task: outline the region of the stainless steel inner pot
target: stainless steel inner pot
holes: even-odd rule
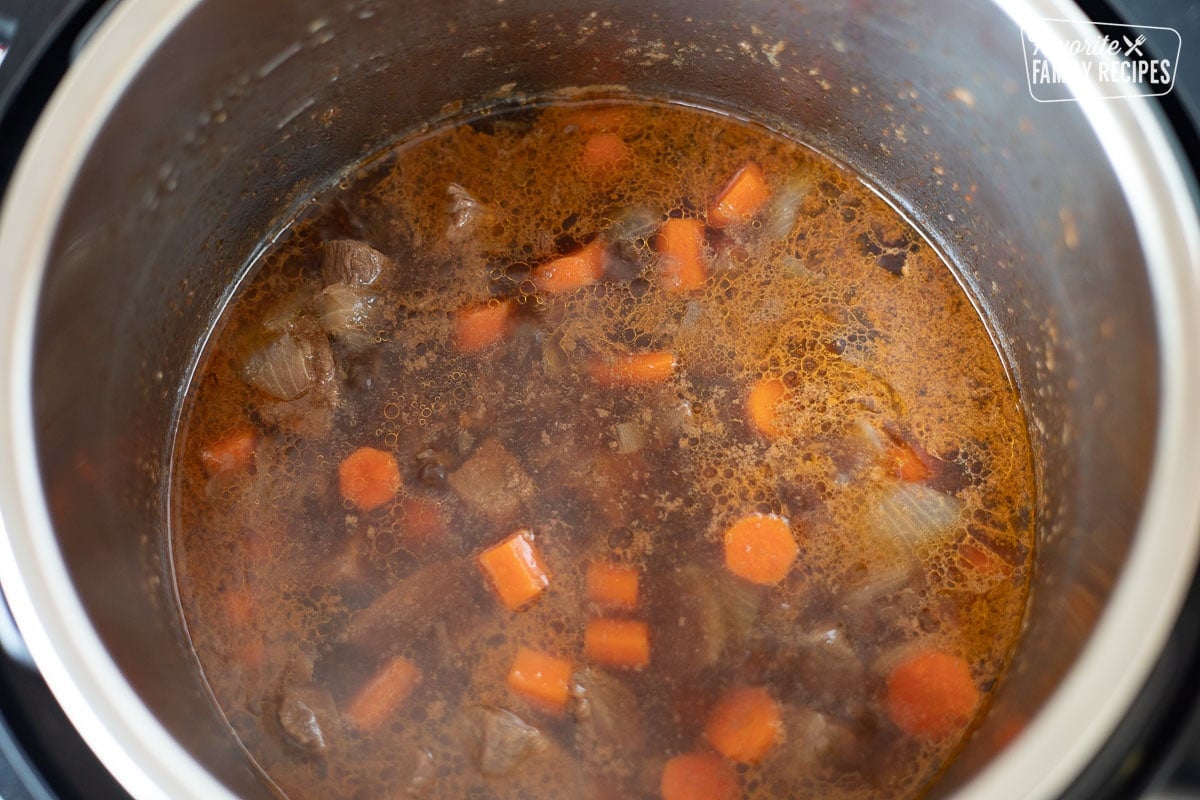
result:
[[[1194,209],[1157,118],[1143,101],[1102,101],[1087,84],[1074,84],[1080,102],[1036,104],[1026,90],[1018,22],[1036,30],[1039,17],[1083,19],[1062,1],[696,0],[486,0],[350,0],[125,0],[89,43],[44,115],[7,194],[0,226],[0,415],[1,580],[35,660],[72,720],[118,779],[138,798],[270,797],[210,704],[179,628],[164,540],[169,453],[181,392],[212,322],[266,236],[340,170],[420,127],[508,98],[546,96],[589,85],[723,108],[789,133],[854,167],[916,221],[955,263],[993,329],[1023,394],[1039,461],[1037,572],[1026,631],[993,707],[938,791],[996,799],[1055,796],[1084,767],[1124,713],[1161,649],[1194,572],[1198,544],[1200,363],[1200,245]]]

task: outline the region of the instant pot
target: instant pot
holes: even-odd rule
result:
[[[1141,0],[1086,5],[1092,20],[1176,28],[1181,36],[1174,91],[1158,98],[1105,99],[1084,79],[1068,80],[1066,102],[1038,104],[1029,92],[1020,31],[1057,25],[1088,34],[1080,9],[1058,0],[703,1],[385,0],[0,0],[0,178],[6,187],[0,228],[0,582],[12,614],[0,613],[0,798],[267,798],[271,796],[212,708],[178,625],[162,537],[170,438],[179,396],[209,326],[265,235],[346,166],[425,123],[514,98],[551,96],[581,85],[666,96],[731,110],[801,138],[853,166],[910,216],[955,263],[995,333],[1027,406],[1038,462],[1040,550],[1026,632],[991,709],[933,796],[969,798],[1122,798],[1168,794],[1200,797],[1200,376],[1200,241],[1195,198],[1200,149],[1200,6]],[[1153,51],[1162,40],[1128,42]]]

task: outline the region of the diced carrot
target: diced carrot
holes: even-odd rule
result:
[[[776,584],[787,576],[798,554],[799,549],[787,520],[775,515],[754,514],[746,517],[733,524],[724,534],[725,559],[727,568],[738,576],[755,583],[766,585]]]
[[[671,378],[677,363],[673,353],[660,351],[622,354],[611,361],[596,360],[592,363],[589,371],[592,378],[598,383],[609,386],[629,386],[661,383]]]
[[[765,436],[773,438],[781,435],[782,431],[776,419],[778,404],[785,395],[786,387],[781,379],[759,379],[751,389],[747,401],[747,409],[750,420],[756,429]]]
[[[532,541],[532,533],[526,528],[514,533],[498,544],[480,554],[478,558],[479,566],[486,575],[499,598],[508,609],[516,611],[526,606],[549,586],[549,576]]]
[[[589,601],[608,608],[631,611],[636,609],[638,602],[639,574],[637,568],[601,562],[593,562],[589,566],[586,576],[586,596]]]
[[[395,713],[421,680],[421,672],[412,662],[400,655],[391,659],[372,676],[351,699],[343,715],[353,727],[361,731],[369,731],[377,729]]]
[[[714,227],[723,227],[749,220],[769,199],[771,192],[764,178],[761,168],[755,163],[749,162],[739,170],[719,193],[709,208],[707,222]]]
[[[569,697],[573,665],[568,661],[526,648],[521,647],[507,676],[507,684],[510,689],[544,710],[560,712],[564,709]]]
[[[980,693],[972,677],[968,663],[963,658],[933,649],[920,651],[904,659],[893,668],[887,679],[886,707],[889,717],[900,729],[913,736],[935,739],[943,738],[963,729],[970,721],[979,703]]]
[[[238,629],[245,629],[253,623],[256,617],[256,603],[253,592],[247,587],[243,586],[226,591],[223,597],[226,620],[231,627]]]
[[[345,458],[339,466],[339,487],[342,496],[363,511],[371,511],[391,501],[397,493],[401,485],[401,477],[398,463],[394,455],[388,452],[369,447],[360,447]]]
[[[1012,576],[1014,567],[1011,563],[985,544],[971,536],[969,536],[958,545],[958,553],[962,563],[966,570],[977,575],[995,578],[1007,578]]]
[[[732,765],[714,753],[704,752],[695,752],[672,757],[664,766],[660,788],[663,800],[735,800],[740,796],[736,773]]]
[[[590,134],[598,132],[612,132],[618,130],[626,124],[629,118],[629,109],[624,107],[608,105],[599,105],[579,109],[568,114],[565,121],[567,126],[576,126],[583,134]]]
[[[532,275],[532,281],[537,290],[549,294],[569,292],[598,282],[604,275],[604,243],[598,239],[568,255],[554,259],[539,266]]]
[[[508,332],[511,322],[511,315],[514,309],[514,301],[507,300],[468,307],[457,312],[454,325],[454,339],[456,348],[462,352],[471,353],[483,350],[501,341]]]
[[[612,172],[626,166],[631,162],[628,147],[618,134],[603,132],[591,135],[584,144],[581,159],[581,163],[585,170],[594,174]]]
[[[756,763],[768,752],[778,737],[782,726],[780,709],[774,699],[761,687],[738,688],[726,694],[713,709],[705,726],[705,738],[719,753],[732,760],[743,763]]]
[[[638,668],[646,666],[650,660],[649,632],[648,625],[644,622],[633,620],[605,619],[596,619],[588,622],[585,629],[584,642],[584,652],[586,657],[592,661],[612,666]]]
[[[247,424],[237,428],[202,449],[200,455],[202,464],[209,475],[246,469],[253,462],[258,438],[256,431]]]
[[[421,498],[407,498],[400,504],[403,514],[400,532],[405,542],[411,546],[422,547],[444,539],[447,533],[446,521],[439,505],[432,501]]]
[[[266,647],[261,637],[255,634],[235,645],[230,654],[233,661],[246,668],[255,671],[261,668],[266,660]]]
[[[921,457],[914,447],[905,442],[898,442],[888,447],[884,455],[885,462],[896,476],[907,482],[922,482],[927,480],[933,475],[933,471],[926,459]]]
[[[668,219],[661,227],[656,243],[660,258],[658,279],[665,292],[689,292],[701,287],[708,276],[704,260],[704,223],[696,219]]]

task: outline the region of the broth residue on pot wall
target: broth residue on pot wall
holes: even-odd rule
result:
[[[185,407],[175,462],[172,545],[184,621],[216,702],[261,770],[288,798],[899,798],[920,796],[953,755],[1001,674],[1025,609],[1033,537],[1031,453],[1017,398],[984,325],[947,266],[920,235],[855,176],[793,141],[721,115],[660,103],[596,102],[515,108],[433,131],[362,165],[284,230],[218,324]]]

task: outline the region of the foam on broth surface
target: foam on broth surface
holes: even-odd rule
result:
[[[668,758],[713,749],[704,732],[719,701],[737,687],[763,687],[781,712],[770,748],[757,764],[728,765],[743,798],[915,798],[933,781],[970,727],[966,717],[938,736],[907,730],[890,704],[896,666],[921,651],[962,659],[984,707],[1021,626],[1033,540],[1031,452],[1017,398],[983,322],[943,261],[898,214],[851,174],[798,143],[712,112],[650,103],[592,103],[520,109],[437,130],[372,161],[312,205],[276,242],[219,323],[182,418],[174,482],[172,549],[185,621],[216,701],[256,762],[288,797],[658,797]],[[749,161],[760,166],[771,196],[747,221],[703,229],[704,283],[687,292],[664,287],[661,227],[667,218],[705,219],[721,187]],[[721,551],[726,530],[754,513],[785,518],[799,552],[783,580],[760,586],[730,573]],[[527,527],[550,579],[545,591],[520,612],[500,604],[476,562],[480,552]],[[393,455],[401,473],[397,496],[366,512],[339,493],[339,462],[364,445]],[[570,662],[573,698],[553,714],[514,691],[505,678],[522,647]],[[635,619],[649,628],[650,664],[635,670],[598,664],[584,652],[584,628],[595,618]],[[396,656],[415,664],[421,679],[376,728],[351,725],[346,716],[365,684]],[[388,258],[383,277],[338,294],[322,261],[337,240],[363,241]],[[586,570],[596,561],[633,567],[639,576],[637,609],[612,612],[586,600]],[[538,292],[539,268],[599,240],[605,252],[598,279],[570,292]],[[460,314],[487,301],[511,309],[499,341],[475,350],[455,339]],[[631,353],[670,353],[674,366],[663,380],[600,379]],[[770,433],[755,425],[746,403],[760,381],[777,387]],[[502,709],[534,731],[494,763]],[[214,447],[237,434],[249,456],[214,459]],[[617,159],[599,159],[587,149],[616,148]]]

